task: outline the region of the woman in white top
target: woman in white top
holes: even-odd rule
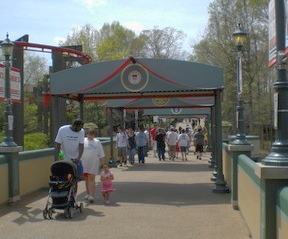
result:
[[[95,176],[99,174],[99,169],[102,164],[103,164],[105,155],[102,144],[99,140],[95,138],[96,134],[96,130],[91,128],[87,130],[87,137],[85,137],[84,142],[84,151],[81,160],[82,160],[86,189],[87,195],[84,197],[92,203],[94,202],[95,186]]]

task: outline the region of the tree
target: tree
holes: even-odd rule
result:
[[[98,61],[98,57],[96,53],[96,49],[99,38],[99,33],[94,27],[89,24],[87,24],[82,27],[74,27],[71,32],[67,37],[66,41],[60,42],[61,47],[62,46],[67,46],[80,45],[82,46],[82,50],[83,52],[91,57],[93,61]]]
[[[260,133],[254,130],[254,126],[260,124],[270,124],[272,107],[271,98],[271,86],[272,70],[267,68],[268,60],[268,9],[267,2],[259,0],[237,0],[233,1],[221,0],[215,0],[209,7],[209,18],[208,25],[202,35],[202,39],[198,42],[191,43],[194,51],[190,59],[198,62],[222,67],[224,70],[224,82],[225,86],[223,108],[223,119],[231,122],[235,122],[236,88],[236,50],[233,42],[232,35],[239,21],[249,33],[246,49],[243,54],[243,61],[242,65],[243,73],[243,97],[245,105],[245,121],[247,124],[247,133]]]
[[[29,52],[25,52],[24,71],[24,110],[24,130],[25,134],[30,133],[38,132],[43,130],[42,123],[42,114],[43,96],[42,94],[44,90],[42,86],[43,80],[43,75],[47,74],[48,71],[47,66],[47,61],[44,57],[40,57],[39,55]]]
[[[140,47],[135,43],[137,43],[136,39],[137,39],[136,35],[133,31],[121,26],[119,22],[116,21],[111,24],[105,23],[102,27],[99,32],[99,41],[97,45],[97,54],[100,61],[107,60],[114,60],[118,59],[127,58],[132,54],[132,47]]]
[[[40,57],[39,55],[31,53],[32,52],[25,52],[24,71],[24,83],[26,86],[31,85],[36,85],[41,78],[42,80],[43,74],[47,74],[48,70],[47,69],[47,61],[44,57]]]
[[[139,36],[146,42],[145,46],[147,57],[153,58],[176,59],[183,59],[186,54],[182,49],[182,43],[186,36],[183,32],[174,28],[170,27],[166,27],[163,29],[159,29],[156,25],[153,29],[149,30],[143,30]]]

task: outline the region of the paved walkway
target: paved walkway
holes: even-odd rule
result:
[[[42,214],[47,198],[47,191],[44,190],[24,199],[12,206],[0,206],[0,239],[7,239],[61,239],[71,238],[80,239],[100,238],[113,239],[174,239],[178,238],[187,239],[249,239],[249,232],[239,211],[234,211],[230,203],[230,194],[216,194],[212,192],[214,185],[210,180],[213,171],[208,167],[208,154],[200,161],[196,159],[194,155],[189,154],[188,161],[184,162],[179,160],[160,162],[156,158],[148,157],[145,164],[136,164],[132,167],[127,166],[119,168],[112,168],[115,178],[114,186],[116,190],[111,196],[111,205],[104,207],[102,198],[98,190],[95,204],[90,204],[84,201],[84,184],[82,181],[79,187],[78,202],[84,202],[84,213],[75,212],[73,219],[65,219],[61,211],[54,215],[54,220],[44,220]]]

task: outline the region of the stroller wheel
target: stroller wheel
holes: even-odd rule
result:
[[[48,213],[48,211],[46,207],[43,211],[43,215],[44,219],[47,219]]]
[[[64,213],[66,218],[72,219],[73,215],[72,207],[68,206],[65,210]]]
[[[79,210],[81,214],[83,211],[83,203],[80,203]]]
[[[48,210],[48,215],[50,219],[53,219],[53,210],[54,209],[50,208]]]

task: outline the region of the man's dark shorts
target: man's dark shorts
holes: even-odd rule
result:
[[[198,145],[200,144],[196,145],[196,147],[195,151],[197,152],[201,152],[202,154],[203,150],[203,145]]]

